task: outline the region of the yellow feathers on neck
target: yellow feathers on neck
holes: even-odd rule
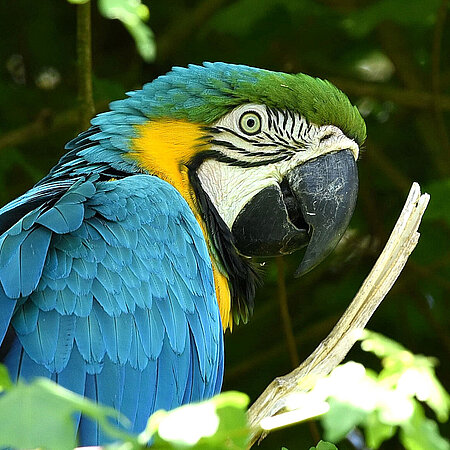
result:
[[[211,256],[217,299],[219,306],[223,328],[232,327],[231,306],[231,296],[227,278],[218,267],[214,257],[209,238],[204,222],[200,215],[194,192],[189,181],[187,164],[193,159],[198,152],[205,134],[202,129],[201,125],[181,120],[169,119],[160,119],[162,120],[151,121],[136,126],[137,136],[131,142],[132,150],[129,156],[136,161],[140,167],[166,181],[176,188],[186,201],[190,207],[201,227]]]
[[[175,187],[192,207],[192,192],[187,175],[187,169],[186,164],[197,154],[201,139],[204,135],[199,125],[179,120],[166,120],[152,121],[137,126],[138,137],[133,139],[132,146],[134,150],[129,156],[138,161],[139,165],[147,171],[168,182]]]

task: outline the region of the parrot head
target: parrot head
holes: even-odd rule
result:
[[[358,185],[356,162],[366,134],[365,124],[360,114],[344,94],[329,82],[302,74],[295,75],[224,63],[205,63],[201,66],[177,67],[137,91],[129,93],[129,98],[111,103],[111,111],[101,114],[92,120],[93,129],[85,139],[103,144],[94,151],[88,144],[77,153],[93,164],[106,162],[118,172],[143,172],[158,176],[174,186],[185,199],[201,225],[211,256],[217,295],[224,325],[230,325],[232,316],[245,319],[251,310],[257,276],[251,258],[289,254],[306,246],[306,250],[296,274],[301,275],[315,267],[334,249],[347,227],[355,207]]]

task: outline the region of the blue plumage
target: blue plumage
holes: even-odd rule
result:
[[[0,210],[0,217],[7,223],[8,215],[22,207],[26,213],[3,231],[0,240],[0,337],[12,326],[13,332],[4,361],[14,379],[45,376],[76,392],[113,407],[129,418],[134,431],[142,431],[150,414],[160,408],[172,408],[184,403],[213,395],[220,390],[223,368],[222,328],[215,294],[211,264],[201,230],[190,209],[178,192],[164,181],[149,175],[132,175],[117,179],[102,180],[97,174],[72,180],[72,184],[48,178],[19,199]],[[93,421],[79,416],[76,420],[81,445],[92,445],[109,440]],[[68,170],[77,170],[76,163],[63,159],[64,170],[56,168],[52,172],[56,178]]]

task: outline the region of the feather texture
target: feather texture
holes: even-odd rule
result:
[[[213,395],[220,390],[223,360],[222,328],[214,288],[211,264],[200,228],[188,206],[178,192],[164,181],[150,175],[134,175],[117,180],[101,181],[97,178],[86,178],[55,192],[55,198],[50,198],[50,190],[42,186],[41,202],[0,236],[0,325],[3,332],[12,325],[16,336],[4,361],[13,377],[29,379],[40,375],[55,379],[59,384],[118,410],[130,419],[134,431],[142,431],[151,412],[161,408],[172,408],[188,401]],[[77,417],[81,445],[92,445],[109,441],[96,424],[85,418]],[[21,205],[17,203],[0,211],[0,217]],[[24,196],[25,203],[34,196]]]

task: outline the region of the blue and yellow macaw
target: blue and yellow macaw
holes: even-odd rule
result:
[[[66,145],[67,152],[58,163],[35,187],[0,210],[0,335],[2,360],[14,380],[44,376],[75,392],[116,409],[129,418],[135,431],[141,431],[152,412],[211,397],[221,390],[224,366],[223,331],[251,315],[258,276],[251,258],[286,254],[307,246],[298,274],[308,271],[332,251],[348,225],[356,201],[357,183],[356,161],[365,136],[365,122],[344,94],[328,82],[302,74],[294,75],[223,63],[206,63],[202,66],[178,67],[110,106],[110,110],[93,118],[91,127]],[[92,445],[108,441],[96,423],[82,416],[75,418],[81,445]]]

